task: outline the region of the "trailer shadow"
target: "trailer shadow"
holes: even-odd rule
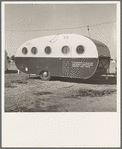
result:
[[[117,83],[116,81],[116,77],[114,76],[112,77],[108,77],[108,79],[107,79],[104,77],[100,77],[88,79],[87,80],[76,78],[68,78],[56,77],[52,77],[52,79],[50,80],[54,81],[58,81],[69,82],[79,83],[94,84],[102,84],[100,85],[104,84],[113,85]]]
[[[49,81],[55,81],[70,82],[79,83],[94,84],[99,84],[103,85],[101,84],[105,85],[103,84],[113,85],[117,83],[116,76],[109,76],[107,80],[105,76],[101,76],[103,77],[99,77],[91,78],[86,80],[86,79],[73,78],[59,77],[51,77],[51,80]],[[40,81],[40,77],[31,77],[28,79],[39,79]]]
[[[5,73],[6,74],[18,73],[18,71],[16,70],[6,70]]]

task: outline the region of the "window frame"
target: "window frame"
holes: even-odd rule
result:
[[[70,53],[70,47],[66,45],[61,48],[62,54],[66,55]],[[67,53],[63,53],[63,48],[66,48],[64,47],[68,47],[68,52]]]
[[[52,53],[52,48],[50,46],[46,46],[44,50],[44,52],[48,55]],[[50,53],[48,53],[46,52],[46,48],[49,48],[50,49]]]
[[[27,55],[28,51],[27,47],[23,47],[22,50],[22,54]],[[24,49],[26,49],[26,53],[23,52]]]
[[[85,51],[85,49],[83,45],[79,45],[76,47],[76,53],[79,55],[80,55],[84,53]],[[82,48],[83,52],[81,53],[80,54],[77,50],[79,50],[77,48],[79,47],[82,46],[83,50]]]
[[[35,46],[31,48],[31,52],[34,56],[35,55],[38,53],[38,50]],[[33,48],[36,49],[36,53],[33,53],[32,50]]]

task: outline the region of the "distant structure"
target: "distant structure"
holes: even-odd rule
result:
[[[13,60],[15,60],[15,56],[13,54],[11,57],[11,60],[15,61]]]
[[[8,55],[6,51],[5,52],[5,71],[9,70],[8,69],[8,61],[7,57]]]
[[[15,63],[18,69],[23,72],[29,74],[34,74],[39,75],[42,80],[48,80],[53,76],[66,77],[75,78],[88,79],[92,77],[93,76],[105,74],[109,68],[110,62],[110,52],[107,46],[101,42],[98,41],[85,36],[80,35],[76,34],[60,34],[58,35],[54,35],[37,38],[26,42],[20,46],[16,53],[15,58]]]
[[[117,60],[115,59],[111,59],[110,66],[110,73],[118,74],[117,73]]]

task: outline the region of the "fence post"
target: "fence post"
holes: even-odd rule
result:
[[[110,68],[108,68],[107,71],[106,76],[106,80],[108,80],[108,76],[110,72]]]
[[[20,74],[20,70],[16,70],[18,71],[18,74]]]

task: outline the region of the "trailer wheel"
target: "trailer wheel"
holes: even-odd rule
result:
[[[41,80],[46,81],[50,80],[51,78],[50,72],[46,71],[42,71],[40,74],[40,76]]]

